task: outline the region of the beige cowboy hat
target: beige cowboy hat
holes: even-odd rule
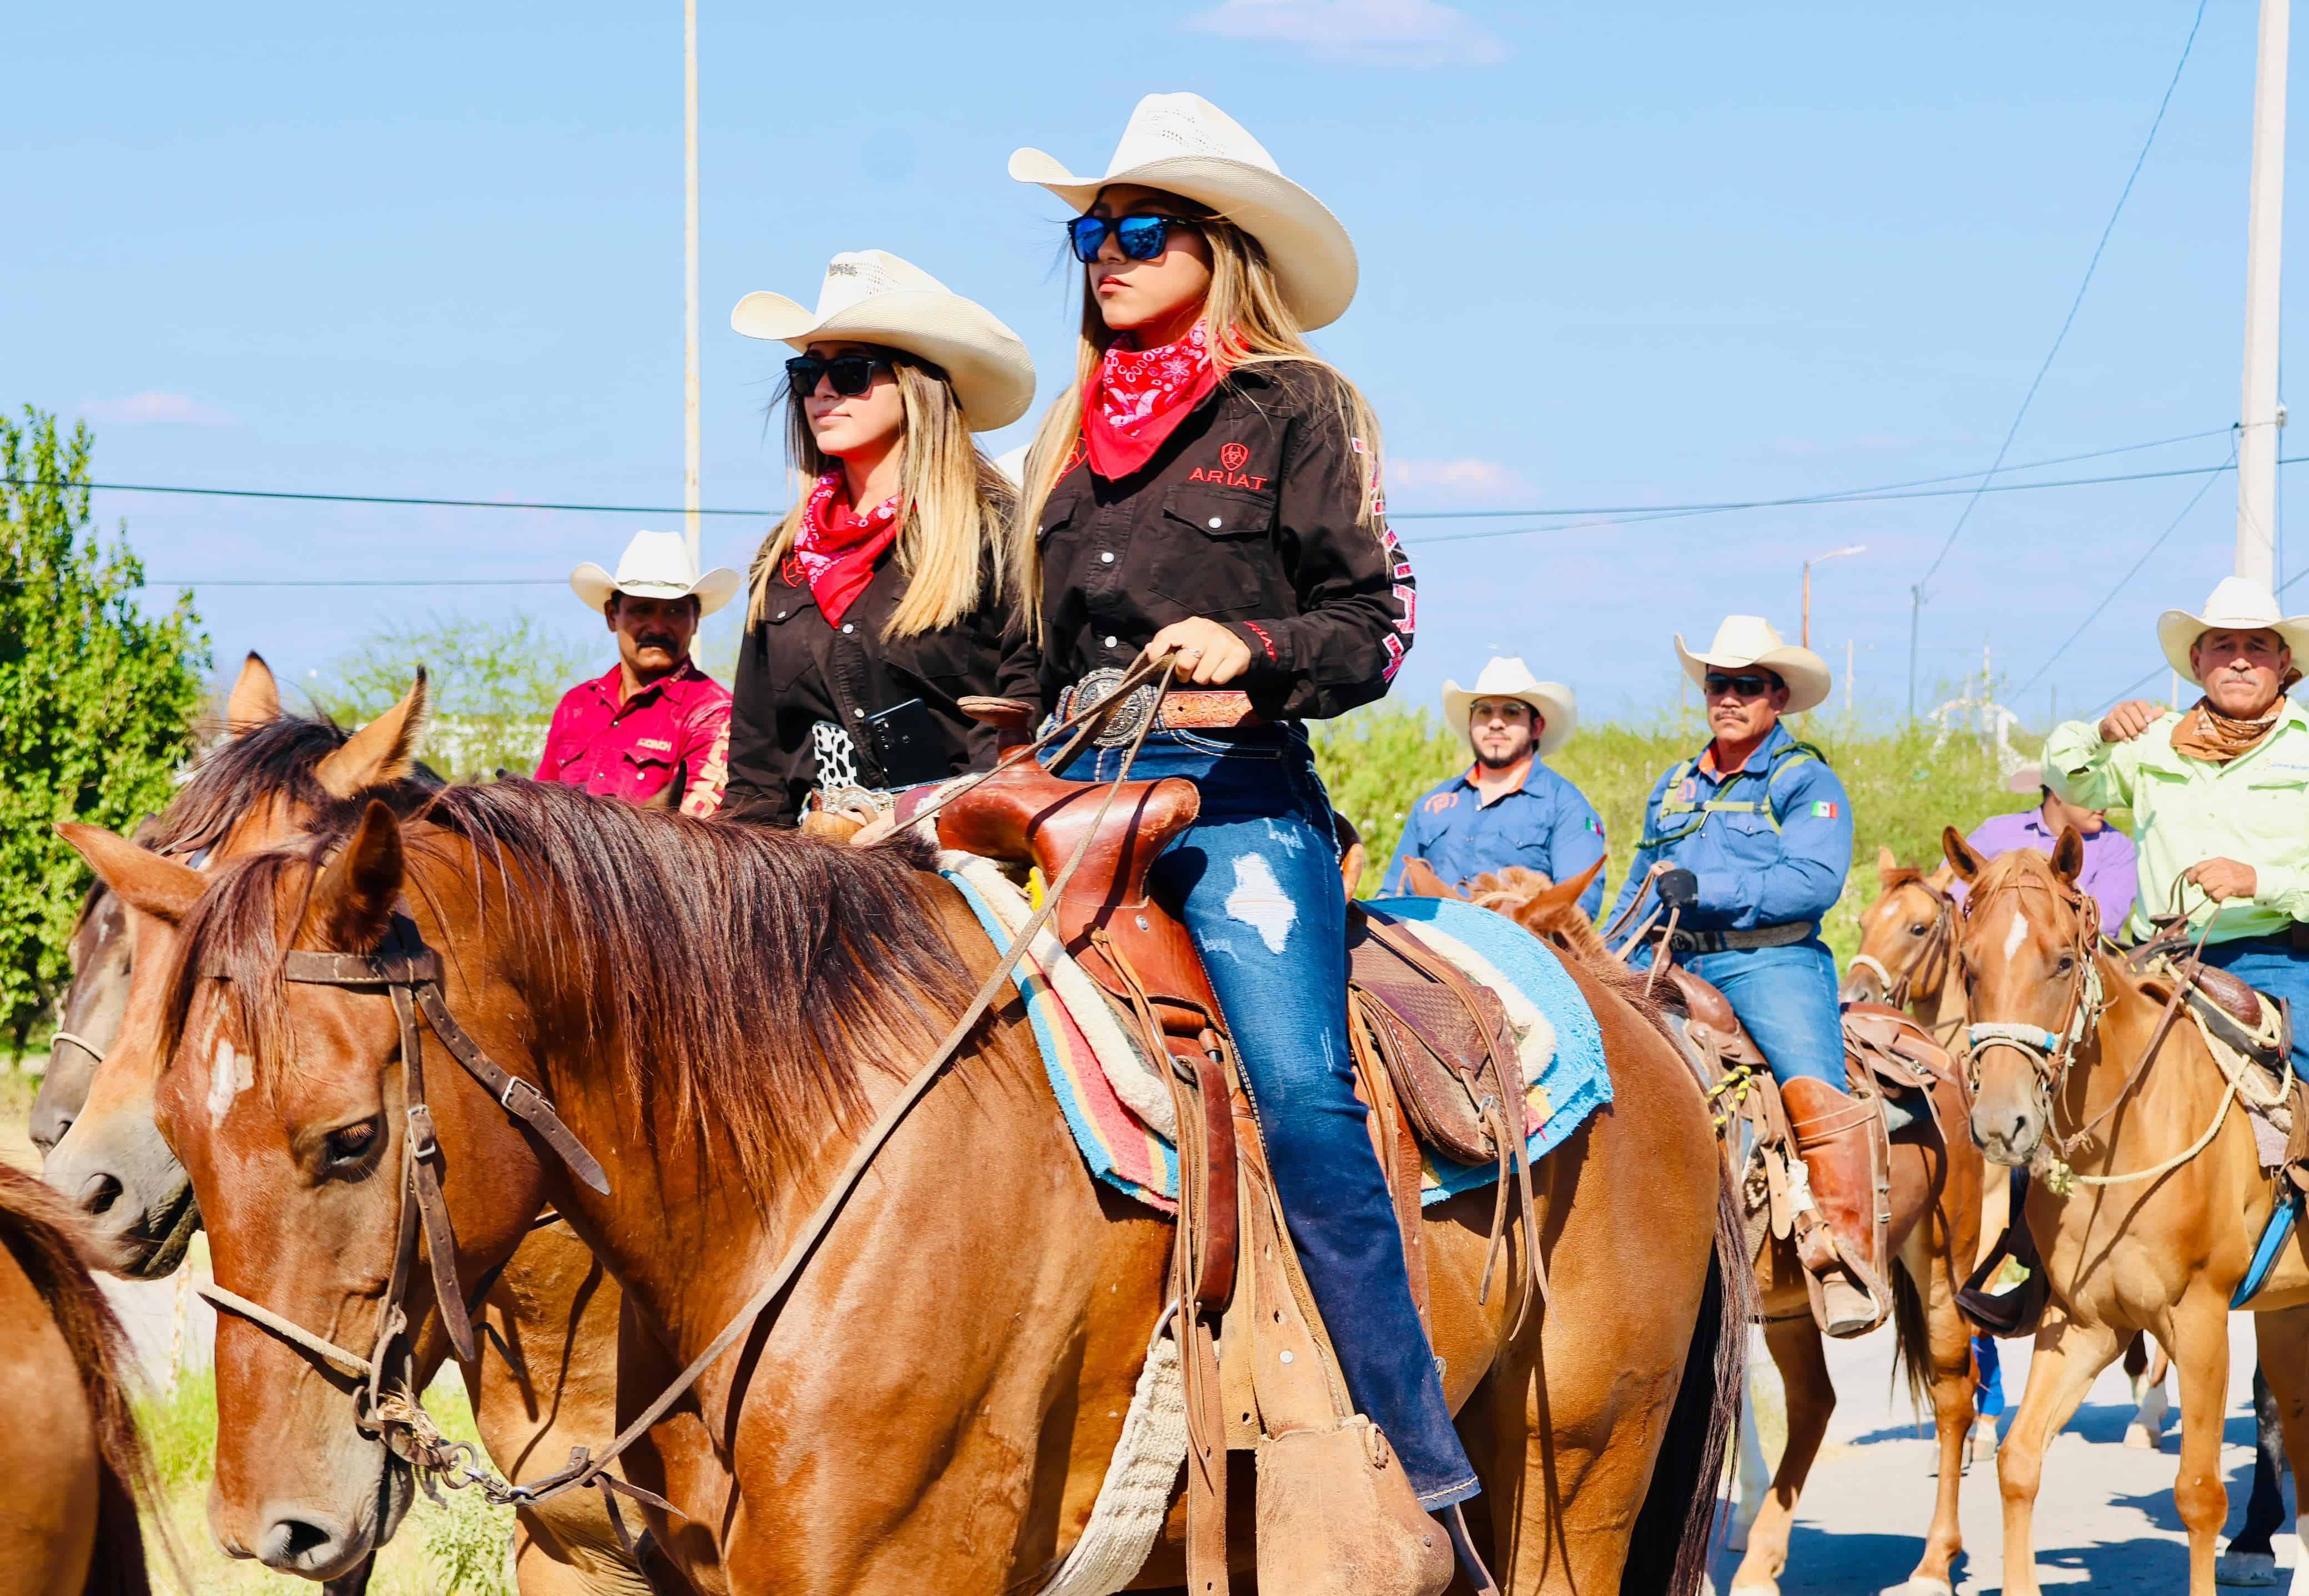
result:
[[[1820,657],[1808,649],[1786,644],[1781,635],[1761,617],[1736,615],[1725,617],[1707,651],[1698,653],[1688,649],[1681,634],[1675,637],[1676,650],[1687,675],[1699,685],[1710,670],[1734,673],[1758,667],[1780,676],[1789,690],[1786,713],[1798,713],[1816,707],[1829,697],[1831,682],[1829,669]]]
[[[2205,602],[2201,615],[2177,609],[2165,611],[2158,621],[2158,636],[2163,652],[2175,671],[2193,681],[2196,677],[2190,658],[2191,648],[2205,632],[2212,630],[2270,630],[2276,632],[2295,655],[2296,665],[2309,664],[2309,616],[2282,617],[2274,594],[2267,585],[2250,578],[2234,575],[2221,580]]]
[[[590,609],[599,612],[613,592],[655,599],[675,599],[694,594],[698,598],[701,617],[717,611],[739,590],[742,580],[736,571],[722,566],[699,575],[682,533],[642,531],[636,533],[621,557],[615,576],[592,561],[578,565],[569,576],[570,587]]]
[[[2004,781],[2005,789],[2017,795],[2037,796],[2045,785],[2043,765],[2038,763],[2029,763],[2018,767]]]
[[[731,327],[745,336],[783,342],[799,350],[817,341],[856,341],[881,345],[919,357],[945,371],[973,431],[991,431],[1020,418],[1031,406],[1035,386],[1033,367],[1025,345],[1007,326],[976,303],[954,293],[921,269],[884,250],[837,253],[828,263],[814,310],[779,294],[758,290],[744,297],[732,310]]]
[[[1514,657],[1494,658],[1486,663],[1472,688],[1463,689],[1454,681],[1447,680],[1441,692],[1446,718],[1471,747],[1470,714],[1472,704],[1480,698],[1513,698],[1527,703],[1541,720],[1542,728],[1535,751],[1543,760],[1567,743],[1576,730],[1578,720],[1577,699],[1571,688],[1561,683],[1535,680],[1522,659]]]
[[[1052,156],[1031,148],[1018,149],[1009,159],[1007,172],[1016,181],[1042,185],[1079,211],[1086,211],[1103,187],[1122,183],[1159,189],[1206,205],[1258,240],[1265,250],[1282,295],[1304,330],[1316,330],[1339,319],[1353,298],[1359,276],[1355,252],[1343,223],[1312,194],[1284,177],[1274,159],[1240,124],[1198,94],[1148,94],[1137,104],[1103,176],[1076,175]]]

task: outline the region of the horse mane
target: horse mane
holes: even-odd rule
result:
[[[435,792],[405,829],[408,891],[442,925],[450,888],[463,882],[482,916],[506,914],[497,936],[516,953],[516,976],[533,1002],[574,1008],[582,1040],[615,1055],[627,1091],[669,1091],[676,1120],[733,1144],[743,1176],[758,1193],[819,1143],[829,1123],[850,1124],[866,1107],[866,1071],[908,1069],[975,988],[926,888],[929,850],[910,837],[863,850],[786,833],[645,809],[556,784],[511,780]],[[294,850],[254,854],[223,876],[185,920],[164,1022],[164,1057],[174,1055],[201,969],[224,969],[263,1074],[287,1058],[281,955],[295,941],[320,864],[349,836],[355,820],[338,820]],[[446,929],[439,950],[449,959],[463,952]]]
[[[45,1305],[65,1341],[80,1376],[102,1463],[92,1560],[84,1590],[92,1596],[143,1596],[151,1587],[140,1527],[140,1507],[158,1503],[156,1472],[136,1424],[124,1370],[134,1366],[134,1354],[125,1332],[79,1252],[77,1221],[65,1201],[37,1179],[0,1163],[0,1241]],[[164,1539],[164,1549],[174,1560],[174,1543]]]
[[[285,714],[216,743],[197,760],[181,789],[134,840],[160,852],[190,853],[222,841],[236,824],[270,798],[280,798],[313,817],[315,830],[350,829],[371,796],[383,797],[404,815],[443,784],[420,764],[418,775],[350,798],[339,798],[323,785],[315,772],[322,761],[345,746],[355,734],[324,713],[308,717]]]

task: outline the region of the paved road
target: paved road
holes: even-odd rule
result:
[[[1905,1396],[1892,1394],[1890,1333],[1883,1330],[1857,1342],[1829,1342],[1829,1360],[1840,1399],[1825,1445],[1801,1504],[1782,1592],[1849,1595],[1897,1586],[1915,1566],[1931,1512],[1935,1445],[1912,1419]],[[2159,1454],[2126,1448],[2120,1442],[2133,1409],[2121,1367],[2109,1368],[2047,1457],[2037,1517],[2037,1579],[2046,1586],[2088,1583],[2096,1593],[2174,1592],[2186,1588],[2186,1538],[2172,1498],[2178,1436],[2177,1407]],[[1999,1493],[1992,1464],[1976,1464],[1963,1483],[1960,1512],[1967,1555],[1957,1566],[1959,1592],[1987,1593],[2003,1591]],[[2231,1373],[2222,1460],[2231,1505],[2226,1536],[2241,1527],[2253,1463],[2253,1428],[2249,1404],[2254,1338],[2247,1317],[2231,1317]],[[2017,1408],[2029,1353],[2025,1342],[2002,1343],[2008,1406]],[[2282,1534],[2276,1544],[2280,1566],[2298,1570],[2304,1556],[2298,1540]],[[1727,1591],[1739,1557],[1725,1552],[1714,1568],[1717,1590]],[[2294,1581],[2295,1592],[2309,1593],[2309,1572]],[[2286,1481],[2289,1510],[2295,1484]]]

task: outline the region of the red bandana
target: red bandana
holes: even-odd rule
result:
[[[1206,324],[1198,321],[1182,340],[1151,349],[1138,350],[1131,335],[1125,334],[1107,349],[1084,394],[1084,437],[1092,470],[1110,481],[1126,477],[1143,468],[1187,414],[1215,388],[1221,377],[1211,355]]]
[[[836,470],[818,479],[811,493],[783,574],[790,585],[807,581],[817,604],[830,624],[839,625],[845,612],[869,583],[878,560],[897,537],[898,496],[895,496],[868,513],[860,517],[845,500],[843,473]]]

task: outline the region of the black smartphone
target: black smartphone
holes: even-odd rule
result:
[[[939,779],[947,773],[946,755],[934,718],[923,701],[916,697],[866,718],[865,724],[869,746],[882,773],[884,786],[892,789],[908,787]]]

